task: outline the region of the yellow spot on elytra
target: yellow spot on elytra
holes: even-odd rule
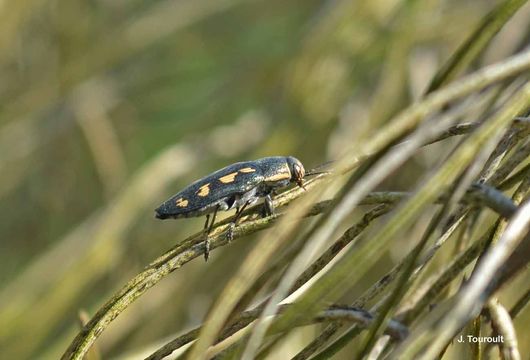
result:
[[[186,207],[188,204],[188,200],[182,198],[178,198],[180,199],[177,199],[175,203],[177,205],[175,206],[182,207]]]
[[[279,173],[267,178],[266,181],[277,181],[281,180],[290,179],[291,178],[291,174],[286,172],[281,172],[283,173]]]
[[[211,184],[209,183],[206,184],[200,187],[197,193],[198,196],[203,197],[208,195],[210,191],[209,185]]]
[[[247,168],[243,168],[239,170],[239,172],[244,173],[251,173],[256,171],[256,169],[249,167],[245,167]]]
[[[236,176],[239,173],[237,172],[233,172],[235,173],[231,173],[220,178],[218,179],[223,183],[230,183],[234,181]]]

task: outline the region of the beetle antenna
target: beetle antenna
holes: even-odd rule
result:
[[[297,185],[300,187],[305,191],[307,191],[307,189],[304,184],[302,179],[301,178],[298,182],[297,180]]]
[[[325,168],[329,168],[332,164],[336,162],[337,161],[332,160],[323,163],[306,172],[305,176],[310,176],[324,174],[330,174],[333,172],[330,170],[325,170]]]
[[[325,174],[332,174],[332,172],[330,171],[308,171],[305,175],[304,177],[316,175]]]

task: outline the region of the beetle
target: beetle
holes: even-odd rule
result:
[[[274,156],[251,161],[239,162],[225,167],[192,183],[163,203],[155,211],[155,217],[160,219],[196,217],[206,215],[206,221],[204,225],[204,230],[206,234],[204,258],[208,261],[210,246],[209,234],[213,228],[216,216],[218,211],[225,211],[235,208],[236,212],[234,219],[230,224],[226,236],[229,242],[233,237],[233,231],[246,207],[253,204],[261,198],[264,198],[264,216],[274,214],[274,208],[271,196],[274,190],[287,186],[292,183],[296,183],[300,187],[305,189],[303,182],[305,171],[304,167],[299,160],[291,156]]]

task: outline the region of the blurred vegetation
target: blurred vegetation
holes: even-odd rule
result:
[[[502,239],[507,222],[483,205],[458,204],[474,180],[501,190],[518,205],[528,198],[529,123],[512,119],[529,114],[528,59],[530,32],[530,5],[521,0],[493,1],[485,0],[265,1],[207,0],[107,1],[25,0],[0,3],[0,264],[0,359],[57,359],[65,352],[80,329],[133,278],[155,271],[135,293],[90,341],[97,339],[86,359],[143,359],[186,331],[207,322],[191,358],[212,343],[229,316],[234,321],[272,293],[282,299],[294,289],[295,279],[348,229],[358,231],[326,274],[277,317],[268,332],[263,325],[222,352],[219,358],[257,357],[274,359],[317,358],[351,359],[380,339],[388,319],[398,317],[413,335],[404,342],[392,342],[388,348],[405,357],[443,337],[434,329],[429,304],[445,310],[466,291],[460,284],[471,276],[474,259],[487,257],[485,238]],[[307,193],[291,190],[279,197],[280,204],[302,197],[283,211],[286,219],[255,220],[242,224],[238,239],[226,247],[218,227],[209,263],[203,263],[197,232],[203,226],[204,218],[161,222],[154,219],[152,209],[188,183],[230,163],[274,155],[294,155],[309,169],[334,159],[334,175],[316,178]],[[521,355],[530,353],[528,269],[500,282],[504,286],[483,304],[485,310],[468,322],[461,334],[507,332],[503,316],[510,309]],[[329,324],[337,309],[326,309],[332,304],[348,304],[381,313],[381,330],[374,326],[365,331],[345,326],[349,320]],[[497,347],[448,343],[444,359],[498,356]],[[420,307],[414,308],[416,298],[461,256],[452,277]],[[397,265],[392,285],[361,298]],[[398,191],[404,196],[366,199],[367,191]],[[316,209],[310,219],[298,220],[315,202],[336,198]],[[428,146],[421,146],[463,123],[471,124]],[[181,259],[179,251],[193,248],[195,259]],[[516,67],[508,60],[516,53],[527,54]],[[391,147],[405,139],[414,147]],[[379,165],[385,176],[369,177]],[[347,206],[342,202],[354,193],[358,198]],[[432,204],[445,193],[443,206]],[[489,72],[479,72],[490,64],[498,66]],[[419,260],[426,266],[412,274]],[[275,315],[275,302],[266,309]],[[446,233],[451,220],[456,228]]]

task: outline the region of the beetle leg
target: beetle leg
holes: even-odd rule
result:
[[[216,206],[214,212],[213,211],[212,221],[210,223],[208,230],[208,234],[212,231],[216,218],[217,213],[219,209],[219,206]]]
[[[275,212],[274,203],[273,205],[271,194],[269,194],[265,196],[264,209],[263,213],[263,217],[265,217],[273,215]]]
[[[212,219],[209,225],[208,225],[210,217],[210,214],[206,215],[206,220],[204,228],[204,230],[206,234],[204,255],[205,261],[207,261],[209,257],[210,247],[210,240],[209,235],[213,228],[213,226],[215,222],[217,212],[220,206],[216,206],[212,216]]]
[[[206,220],[204,226],[204,230],[207,234],[208,230],[208,226],[209,222],[210,214],[207,214],[206,216]]]
[[[229,227],[226,236],[229,243],[233,240],[233,232],[235,227],[238,223],[241,217],[243,212],[248,205],[253,201],[249,200],[240,208],[238,208],[237,212],[236,212],[234,220],[229,224]]]

